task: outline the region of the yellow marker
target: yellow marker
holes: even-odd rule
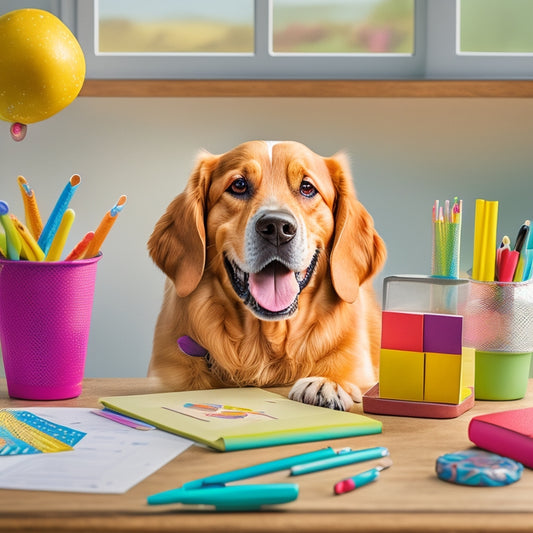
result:
[[[17,180],[20,188],[24,205],[26,224],[32,235],[35,240],[38,240],[43,228],[41,217],[34,192],[29,186],[26,180],[23,176],[18,176]]]
[[[83,257],[86,258],[94,257],[99,251],[103,242],[117,218],[118,214],[123,208],[127,200],[127,195],[122,195],[112,209],[106,213],[95,232],[95,236],[90,243],[88,248]]]
[[[481,280],[481,273],[483,261],[483,234],[485,226],[485,200],[481,199],[476,199],[475,210],[475,222],[474,243],[473,256],[472,279],[477,280]]]
[[[22,244],[22,255],[31,261],[44,261],[45,254],[39,246],[27,227],[23,223],[19,221],[15,215],[11,214],[10,216],[16,230],[21,238]]]
[[[65,244],[72,225],[75,217],[75,212],[70,208],[65,211],[56,233],[53,239],[45,259],[47,261],[59,261]]]

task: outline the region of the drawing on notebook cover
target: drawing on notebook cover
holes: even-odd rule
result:
[[[163,406],[163,408],[172,411],[206,422],[212,421],[213,419],[222,420],[237,420],[241,419],[254,420],[268,418],[276,420],[278,418],[263,411],[259,411],[247,408],[211,403],[192,403],[188,402],[178,407]]]

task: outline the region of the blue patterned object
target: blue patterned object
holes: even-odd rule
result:
[[[439,457],[436,463],[436,471],[439,479],[453,483],[472,486],[504,486],[518,481],[521,477],[524,468],[522,464],[511,459],[481,450],[466,450],[459,452],[447,454]]]

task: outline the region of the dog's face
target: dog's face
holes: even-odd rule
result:
[[[320,255],[328,248],[334,229],[333,209],[335,198],[335,190],[324,160],[303,146],[295,143],[275,143],[253,142],[240,147],[222,156],[212,174],[210,190],[207,203],[207,240],[214,245],[215,255],[207,261],[214,261],[217,254],[222,254],[226,273],[236,294],[253,314],[262,319],[275,320],[289,317],[297,311],[299,294],[308,285],[317,267]]]
[[[301,144],[294,142],[271,143],[252,140],[222,155],[202,154],[185,192],[175,199],[158,223],[149,242],[150,253],[155,261],[175,283],[178,295],[185,297],[197,287],[206,271],[215,276],[229,297],[240,301],[257,317],[264,320],[278,320],[288,318],[297,311],[299,294],[327,281],[344,301],[354,301],[360,284],[380,266],[384,256],[384,247],[373,226],[371,217],[356,199],[347,164],[343,157],[323,158]]]

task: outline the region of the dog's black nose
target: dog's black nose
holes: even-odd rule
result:
[[[256,231],[266,240],[273,245],[277,247],[290,241],[296,235],[297,229],[297,222],[293,215],[284,211],[272,211],[261,216],[256,223]]]

